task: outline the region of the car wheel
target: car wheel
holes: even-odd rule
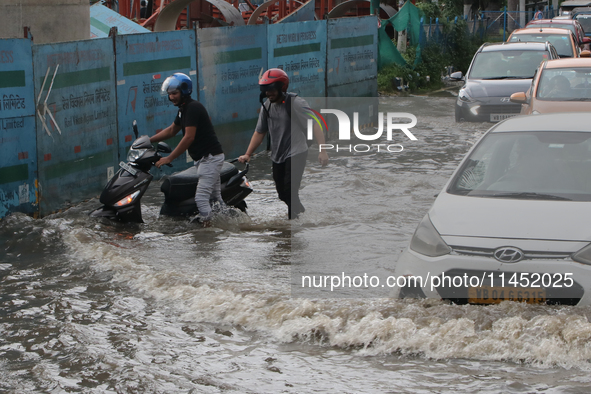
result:
[[[463,122],[465,119],[461,116],[461,112],[456,106],[455,113],[455,121],[458,122]]]

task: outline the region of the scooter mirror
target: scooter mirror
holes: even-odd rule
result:
[[[158,142],[156,150],[158,151],[156,152],[171,153],[172,151],[172,150],[169,145],[163,142]]]
[[[139,134],[137,126],[137,122],[135,119],[132,124],[133,131],[136,139],[138,138]]]

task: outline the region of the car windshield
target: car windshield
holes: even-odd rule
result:
[[[490,51],[478,53],[470,70],[468,79],[523,79],[532,78],[536,70],[541,62],[548,59],[548,52],[544,51],[526,50],[500,50],[498,51]]]
[[[568,35],[560,34],[552,34],[537,33],[533,34],[515,34],[510,38],[509,42],[544,42],[548,41],[554,46],[558,54],[561,58],[568,57],[573,57],[573,48],[572,43]]]
[[[591,201],[591,133],[577,132],[545,132],[507,132],[489,133],[472,152],[454,178],[447,192],[453,194],[480,197],[526,199]]]
[[[591,68],[572,68],[566,69],[560,68],[558,69],[545,69],[542,74],[538,84],[536,96],[539,100],[548,101],[591,101]]]
[[[582,27],[585,32],[591,32],[591,14],[577,14],[575,18],[580,23]]]

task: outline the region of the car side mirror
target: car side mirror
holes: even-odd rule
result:
[[[510,101],[515,103],[524,104],[528,103],[527,97],[525,93],[526,92],[516,92],[518,93],[513,93],[510,97]]]
[[[157,152],[167,153],[171,153],[172,151],[172,150],[169,145],[163,142],[158,142],[156,149]]]
[[[591,43],[591,38],[589,37],[584,37],[583,40],[583,44],[587,44]]]
[[[455,72],[451,74],[450,75],[450,79],[457,80],[463,80],[463,75],[461,71],[457,71],[459,72]]]

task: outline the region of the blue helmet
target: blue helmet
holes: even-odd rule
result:
[[[182,96],[190,96],[192,92],[192,82],[190,78],[186,74],[180,73],[175,73],[167,78],[163,83],[161,89],[161,95],[167,95],[175,91],[180,91]]]

